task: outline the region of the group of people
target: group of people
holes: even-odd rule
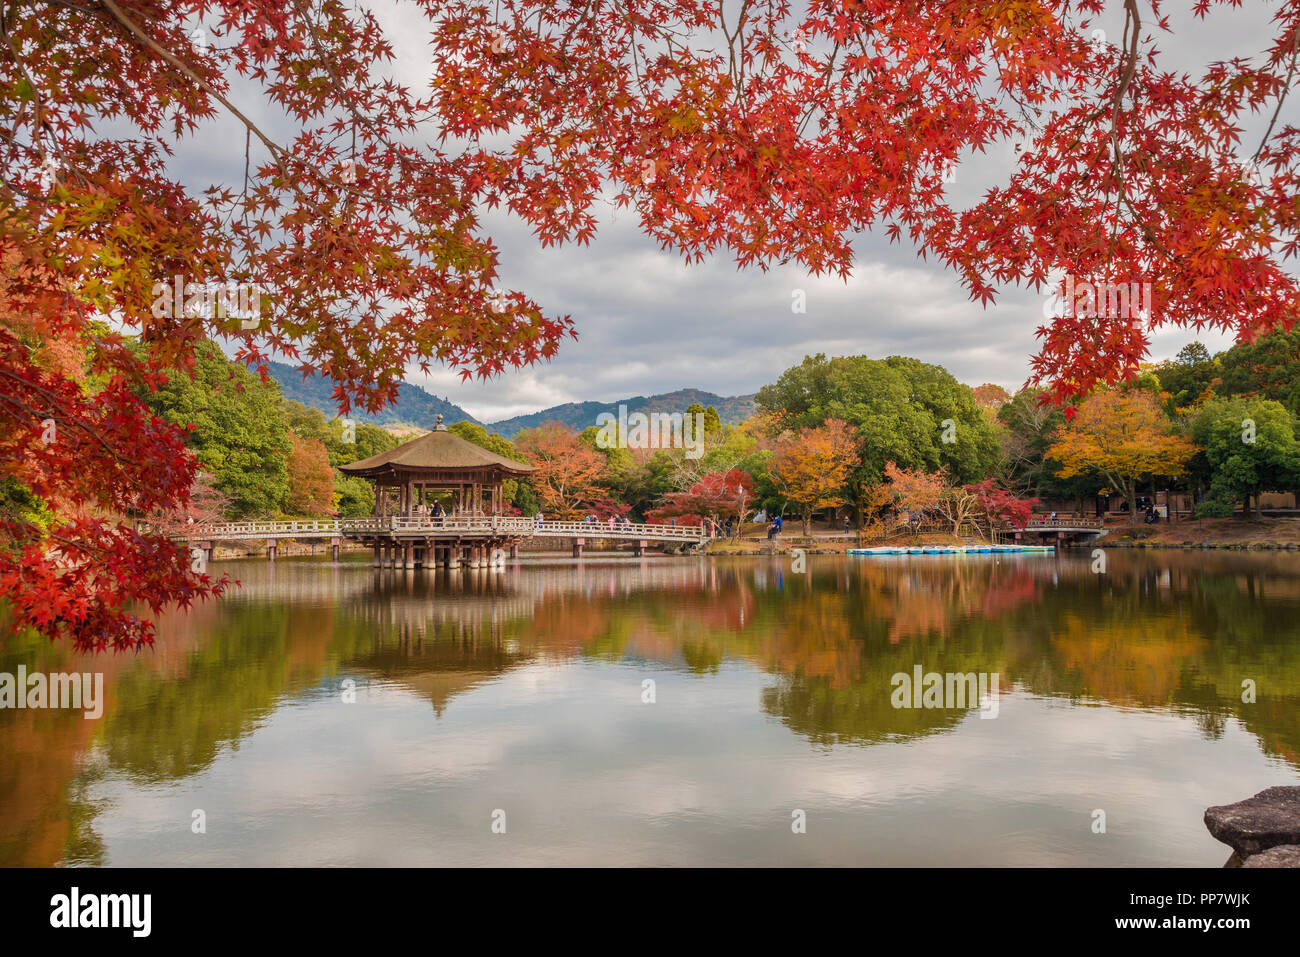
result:
[[[618,525],[628,525],[632,524],[628,518],[624,515],[611,515],[607,520],[607,524],[611,529]],[[589,514],[583,517],[583,524],[602,524],[601,520],[596,514]],[[539,524],[541,519],[540,512],[538,518]]]

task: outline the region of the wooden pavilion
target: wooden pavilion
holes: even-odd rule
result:
[[[375,485],[376,517],[402,516],[411,517],[427,514],[434,503],[450,498],[443,509],[448,517],[502,515],[505,505],[501,490],[505,479],[525,476],[534,471],[532,466],[496,454],[447,431],[440,414],[435,429],[386,452],[339,467],[344,474],[366,478]]]
[[[343,531],[345,536],[373,546],[375,566],[423,566],[465,564],[475,568],[487,563],[487,557],[495,548],[508,547],[515,556],[524,533],[517,522],[504,521],[497,527],[506,505],[501,489],[506,478],[527,476],[535,470],[530,465],[495,454],[446,430],[440,414],[435,429],[391,450],[339,467],[342,473],[368,479],[375,485],[375,520]]]

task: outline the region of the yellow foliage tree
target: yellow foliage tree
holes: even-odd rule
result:
[[[1098,473],[1125,496],[1132,517],[1136,519],[1136,484],[1143,475],[1183,475],[1188,461],[1198,449],[1187,437],[1179,435],[1153,395],[1142,388],[1129,391],[1107,389],[1093,393],[1079,407],[1073,420],[1059,427],[1046,454],[1063,465],[1056,474],[1063,479],[1087,473]]]
[[[769,464],[769,474],[787,499],[797,507],[802,515],[805,535],[811,534],[811,517],[816,510],[845,504],[844,488],[857,457],[856,441],[852,430],[844,421],[832,419],[818,427],[783,433],[772,444],[773,457]]]

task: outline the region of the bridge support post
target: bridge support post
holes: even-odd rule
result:
[[[516,560],[519,556],[519,543],[516,541],[511,541],[509,548],[509,557]]]
[[[268,561],[273,562],[276,560],[276,556],[278,541],[275,539],[267,539],[267,553]]]
[[[643,557],[648,544],[648,540],[640,540],[635,543],[634,552],[635,557]]]
[[[402,550],[403,564],[406,569],[414,569],[415,565],[414,556],[414,545],[409,541],[403,543]]]
[[[339,537],[333,537],[330,541],[332,557],[332,561],[336,564],[340,558],[341,541]]]
[[[581,538],[573,538],[573,558],[582,558],[583,548],[586,539]]]
[[[451,564],[452,551],[452,547],[448,545],[439,547],[441,563],[444,569],[449,569]]]
[[[378,568],[381,566],[382,558],[382,545],[376,540],[372,545],[372,568]]]

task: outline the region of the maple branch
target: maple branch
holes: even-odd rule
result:
[[[58,139],[49,123],[44,117],[45,111],[44,102],[40,88],[24,63],[4,20],[0,18],[0,32],[17,68],[29,86],[36,101],[36,112],[33,123],[35,134],[33,138],[36,150],[41,158],[43,167],[47,165],[49,160],[41,141],[40,133],[42,129],[49,134],[55,150],[60,152]],[[51,170],[55,185],[60,185],[57,174]]]
[[[1116,179],[1117,200],[1125,201],[1125,188],[1123,162],[1124,156],[1119,137],[1119,120],[1122,107],[1122,101],[1136,71],[1141,22],[1137,0],[1125,0],[1126,17],[1124,35],[1129,45],[1127,61],[1116,90],[1113,102],[1110,137],[1113,153],[1112,172]],[[1107,261],[1112,260],[1119,227],[1118,211],[1113,224],[1107,255]]]
[[[134,22],[114,0],[101,0],[104,7],[116,21],[140,40],[146,47],[182,73],[220,103],[268,148],[287,184],[291,180],[281,157],[288,155],[287,151],[274,142],[265,134],[231,102],[186,64],[159,44]]]
[[[1293,37],[1291,47],[1291,58],[1286,81],[1279,96],[1278,102],[1267,129],[1252,157],[1252,163],[1258,159],[1271,136],[1290,88],[1297,64],[1297,55],[1300,51],[1300,30],[1293,24]]]

